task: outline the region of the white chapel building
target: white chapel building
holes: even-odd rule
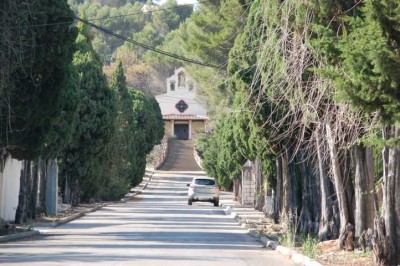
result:
[[[197,86],[195,81],[191,77],[187,75],[183,67],[176,69],[173,75],[166,79],[167,93],[156,96],[158,102],[162,113],[165,124],[165,136],[176,136],[177,139],[184,140],[188,140],[195,139],[197,133],[207,131],[207,112],[204,104],[196,98],[196,92]]]

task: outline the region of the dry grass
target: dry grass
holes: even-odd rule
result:
[[[374,265],[372,261],[371,252],[364,253],[360,251],[350,252],[344,251],[339,249],[337,240],[331,240],[329,241],[325,241],[317,244],[316,247],[321,252],[315,259],[323,265],[329,266],[338,265],[361,266],[370,266]]]

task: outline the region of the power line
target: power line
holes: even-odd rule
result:
[[[116,18],[133,16],[138,15],[146,15],[147,13],[151,13],[160,12],[168,10],[178,9],[183,7],[192,6],[203,3],[213,1],[211,0],[203,0],[193,4],[186,4],[173,6],[165,8],[162,8],[145,12],[141,11],[139,12],[122,15],[112,16],[107,17],[91,18],[86,20],[88,21],[92,21],[103,20],[112,19]],[[18,29],[34,27],[41,27],[57,25],[70,24],[74,22],[74,20],[68,20],[70,21],[56,22],[50,23],[36,24],[20,26],[8,27],[0,27],[0,28],[5,29],[3,28],[12,29]]]
[[[216,69],[220,68],[220,66],[216,66],[211,64],[205,63],[192,59],[181,56],[159,49],[155,47],[138,42],[132,39],[107,29],[81,18],[77,17],[75,17],[75,19],[92,27],[102,32],[115,37],[123,40],[145,49],[148,50],[154,51],[154,52],[168,56],[172,58],[191,63],[207,67],[216,68]]]
[[[167,10],[171,10],[189,6],[193,6],[199,4],[212,1],[213,0],[204,0],[202,1],[198,1],[197,3],[191,4],[187,4],[172,6],[170,7],[157,9],[145,12],[141,11],[139,12],[122,15],[106,17],[98,18],[86,19],[89,21],[103,20],[115,18],[131,16],[144,14],[151,13],[159,12]]]

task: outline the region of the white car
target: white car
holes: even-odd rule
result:
[[[213,178],[203,177],[195,177],[190,184],[187,184],[188,188],[189,186],[188,193],[188,205],[192,205],[192,202],[199,201],[207,202],[211,202],[214,203],[214,206],[219,206],[219,186],[218,186]]]

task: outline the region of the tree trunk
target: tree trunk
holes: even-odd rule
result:
[[[33,205],[33,178],[32,180],[33,174],[33,162],[31,161],[29,161],[29,165],[27,177],[27,202],[26,217],[27,219],[31,219],[33,211],[32,207]]]
[[[282,160],[282,190],[283,194],[282,201],[282,211],[281,217],[284,221],[288,222],[289,227],[293,227],[297,216],[297,207],[294,188],[295,188],[295,175],[293,167],[293,164],[289,162],[289,153],[286,148],[284,152],[281,156]]]
[[[283,219],[289,220],[291,219],[289,218],[293,216],[291,205],[292,207],[291,200],[293,196],[292,195],[292,189],[289,171],[289,168],[288,155],[286,150],[281,156],[282,160],[282,193],[283,191],[282,200],[282,210],[281,215]]]
[[[318,237],[319,241],[323,241],[338,238],[339,234],[339,224],[334,223],[334,218],[333,214],[334,202],[336,200],[335,196],[332,182],[328,175],[328,167],[325,159],[323,155],[323,143],[320,141],[322,140],[320,134],[317,137],[317,147],[318,165],[318,169],[321,198],[321,216],[319,228]]]
[[[279,223],[279,216],[281,211],[283,198],[283,190],[282,163],[282,157],[278,156],[276,159],[277,179],[276,190],[274,194],[273,201],[274,199],[274,208],[271,219],[274,219],[275,223]]]
[[[37,218],[37,209],[38,195],[39,181],[39,177],[38,173],[39,171],[38,160],[36,160],[32,162],[32,189],[31,194],[30,211],[31,209],[30,217],[28,218],[35,219]]]
[[[372,216],[373,216],[371,228],[371,232],[374,226],[374,219],[379,215],[381,207],[379,205],[379,199],[383,197],[380,196],[382,190],[377,190],[376,187],[375,165],[374,151],[373,148],[369,148],[371,149],[367,149],[367,168],[368,174],[371,180],[372,189],[373,193],[373,204],[374,202]]]
[[[45,213],[46,211],[46,184],[47,180],[46,171],[46,161],[41,159],[40,161],[39,159],[39,164],[40,182],[40,188],[39,201],[39,205],[40,213]]]
[[[382,203],[385,205],[385,211],[383,214],[385,221],[386,234],[388,245],[386,256],[386,259],[389,265],[395,265],[398,263],[397,258],[400,252],[397,248],[398,237],[397,226],[396,224],[399,218],[400,213],[396,213],[397,208],[400,203],[399,195],[400,191],[395,191],[398,185],[399,179],[398,161],[399,163],[399,149],[396,147],[393,148],[389,148],[388,157],[387,176],[384,176],[383,185],[384,186],[383,191],[385,195],[385,202]],[[398,129],[393,126],[390,129],[389,136],[395,138],[400,136]]]
[[[399,163],[400,157],[400,149],[396,147],[397,153],[397,155],[395,159],[397,163],[395,181],[394,179],[395,185],[395,194],[394,192],[395,198],[395,215],[396,231],[396,235],[393,236],[394,239],[395,237],[396,249],[394,250],[394,254],[397,254],[397,259],[396,263],[400,266],[400,161]],[[400,129],[396,129],[396,137],[400,137]]]
[[[241,202],[241,188],[242,182],[240,178],[235,178],[233,181],[233,188],[234,196],[234,200],[238,202]]]
[[[306,235],[316,235],[318,228],[320,217],[320,213],[321,209],[320,200],[319,185],[316,176],[309,170],[313,168],[308,164],[308,160],[304,151],[300,150],[299,162],[299,166],[301,175],[301,194],[302,198],[301,205],[302,206],[300,220],[300,232]]]
[[[334,179],[335,188],[337,196],[340,221],[340,233],[339,238],[343,239],[346,230],[346,226],[351,222],[350,219],[349,209],[348,202],[345,189],[345,185],[340,166],[339,155],[338,157],[338,152],[333,134],[329,122],[326,122],[326,134],[330,155],[332,171]],[[340,243],[340,248],[345,249],[343,243]]]
[[[368,165],[373,165],[373,161],[372,152],[370,151],[362,145],[357,145],[353,147],[354,152],[355,172],[355,202],[356,200],[355,209],[355,236],[357,240],[360,237],[364,230],[366,230],[369,228],[373,229],[374,209],[374,183],[373,176],[370,176],[371,173],[369,169]]]
[[[253,169],[255,173],[255,200],[255,209],[261,211],[263,210],[265,202],[264,189],[264,178],[262,172],[262,164],[260,159],[256,158],[254,162],[254,169]]]
[[[342,172],[343,184],[344,184],[347,202],[347,204],[349,212],[349,219],[350,223],[354,224],[354,220],[355,200],[355,195],[354,186],[352,181],[354,177],[353,174],[352,170],[352,166],[354,165],[352,161],[351,152],[346,149],[342,151],[338,151],[340,164],[340,168]]]
[[[374,228],[374,235],[372,240],[373,246],[373,257],[375,262],[384,265],[396,265],[400,263],[400,183],[400,170],[399,159],[400,155],[399,148],[395,147],[385,147],[382,152],[383,160],[383,173],[382,188],[383,196],[382,217],[379,219],[375,219]],[[400,136],[400,130],[394,126],[388,126],[383,131],[383,137],[386,141]]]
[[[30,169],[30,162],[25,160],[24,162],[23,160],[22,167],[20,177],[20,187],[18,200],[18,204],[16,212],[15,221],[16,224],[22,224],[27,221],[25,220],[27,219],[28,199],[29,194],[28,193],[28,177]]]

